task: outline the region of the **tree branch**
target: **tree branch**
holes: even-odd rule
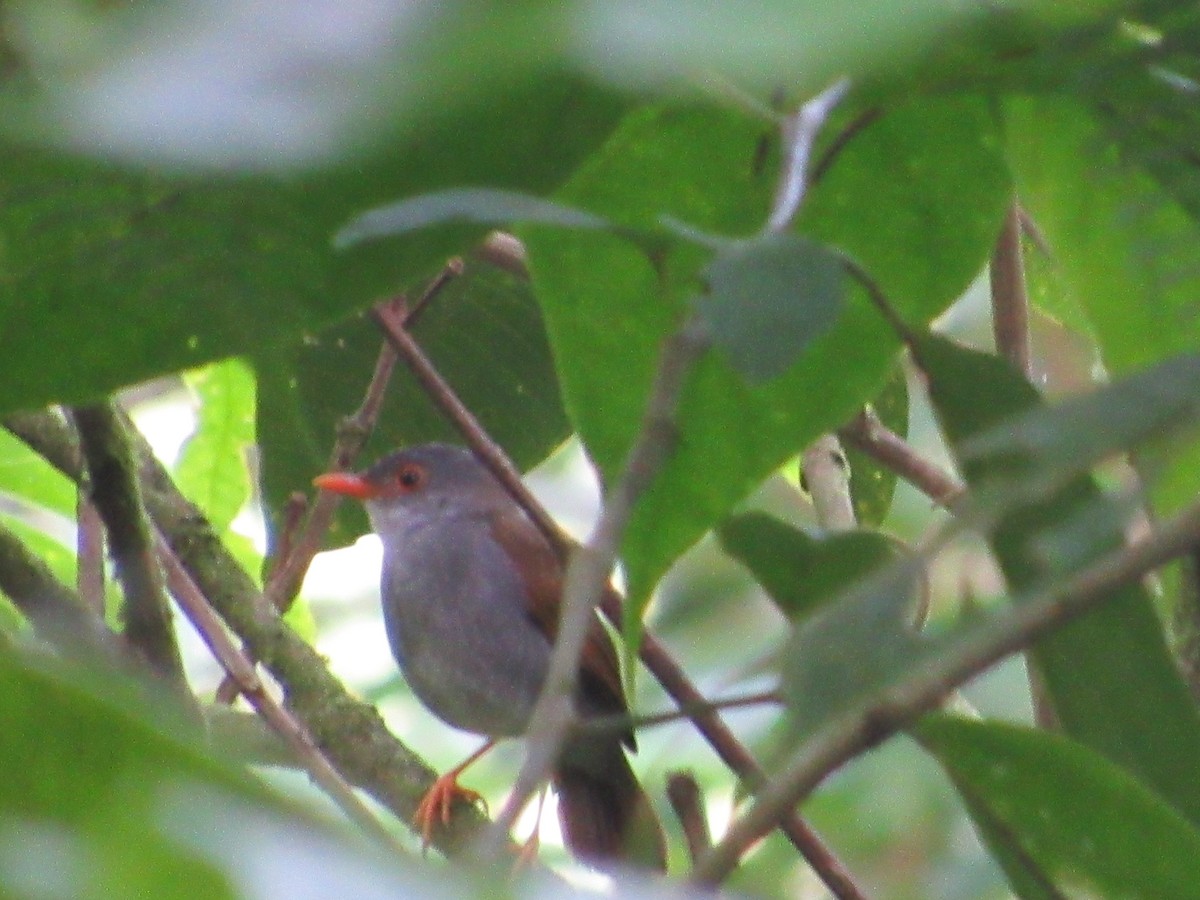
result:
[[[281,737],[298,760],[317,783],[345,813],[347,817],[389,850],[401,850],[394,837],[362,802],[317,746],[307,729],[272,698],[259,678],[252,660],[242,653],[226,633],[216,614],[191,577],[162,537],[157,537],[157,548],[163,561],[177,601],[213,654],[229,674],[237,680],[243,694],[255,710]]]
[[[918,453],[898,435],[882,424],[872,411],[864,410],[837,433],[844,442],[865,453],[911,483],[940,505],[950,509],[962,495],[965,487],[955,477]]]
[[[945,651],[916,667],[866,701],[858,703],[818,729],[792,754],[750,810],[732,828],[692,874],[695,882],[716,885],[730,873],[747,848],[773,827],[775,822],[804,799],[824,777],[848,759],[887,738],[924,713],[936,707],[948,693],[1007,656],[1025,649],[1037,640],[1105,601],[1116,590],[1190,550],[1200,539],[1200,502],[1191,506],[1152,535],[1127,546],[1077,574],[1066,583],[1039,591],[1003,612],[966,627],[959,635],[947,638]]]
[[[121,608],[124,638],[176,692],[191,699],[173,626],[163,575],[156,557],[138,483],[128,435],[119,415],[111,402],[74,408],[73,414],[89,476],[87,485],[91,500],[104,523],[118,579],[122,585],[125,600]]]
[[[1029,321],[1029,303],[1026,285],[1021,240],[1021,215],[1019,206],[1014,200],[1007,212],[989,266],[991,288],[993,333],[997,352],[1006,359],[1028,380],[1032,375],[1032,363]]]
[[[705,814],[702,794],[694,776],[689,772],[675,772],[667,778],[667,796],[684,833],[690,856],[693,864],[700,860],[712,848],[712,841]]]

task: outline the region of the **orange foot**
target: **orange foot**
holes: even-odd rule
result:
[[[449,824],[452,806],[460,801],[472,804],[483,802],[483,796],[476,791],[460,786],[456,781],[463,767],[460,766],[448,772],[437,779],[419,803],[413,817],[413,821],[421,830],[423,846],[427,847],[430,843],[434,829],[439,820],[441,825]]]

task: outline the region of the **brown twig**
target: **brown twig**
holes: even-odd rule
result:
[[[103,617],[105,610],[105,582],[103,524],[94,506],[88,499],[84,491],[78,491],[77,496],[77,570],[76,587],[80,600],[98,616]]]
[[[990,262],[991,299],[993,332],[997,353],[1010,362],[1023,378],[1032,382],[1032,359],[1029,320],[1029,302],[1023,261],[1021,213],[1019,204],[1014,199],[1007,211]],[[1043,728],[1058,730],[1060,724],[1040,667],[1031,654],[1025,660],[1035,721]]]
[[[278,564],[269,578],[264,592],[269,602],[283,613],[290,608],[316,555],[322,548],[324,540],[340,502],[340,496],[327,491],[319,491],[302,529],[297,522],[282,529],[287,539],[281,542],[277,552]],[[343,470],[351,467],[374,430],[396,360],[395,352],[385,340],[379,351],[373,373],[359,408],[339,425],[337,438],[329,459],[329,470]],[[451,258],[426,287],[410,310],[403,294],[388,301],[383,305],[402,317],[406,325],[413,323],[452,280],[463,273],[463,260]],[[237,683],[228,675],[217,688],[217,702],[232,703],[237,697]]]
[[[1077,574],[1065,584],[1038,591],[1000,613],[967,626],[960,634],[947,638],[943,651],[822,726],[798,747],[746,815],[737,821],[692,874],[696,882],[716,885],[730,873],[747,848],[763,836],[784,815],[807,796],[824,777],[848,759],[885,739],[940,703],[954,689],[1007,656],[1025,649],[1052,631],[1102,603],[1117,590],[1191,550],[1200,540],[1200,502],[1191,506],[1152,535],[1127,546]]]
[[[810,177],[810,184],[816,184],[826,175],[833,163],[844,150],[851,140],[876,121],[882,117],[884,109],[877,107],[865,110],[856,117],[836,135],[813,166]]]
[[[1021,240],[1020,208],[1014,201],[1007,211],[989,266],[991,284],[992,320],[995,343],[998,353],[1010,362],[1023,377],[1030,380],[1032,373],[1032,361],[1029,322],[1029,301],[1026,285]]]
[[[378,307],[372,314],[432,401],[456,427],[477,457],[501,483],[542,532],[564,564],[574,544],[524,484],[518,470],[461,401],[413,338]],[[846,868],[799,815],[791,814],[782,819],[779,826],[834,895],[845,900],[864,897]],[[709,704],[665,646],[648,631],[644,633],[638,655],[664,689],[680,707],[702,709]],[[692,723],[725,763],[752,789],[765,779],[762,768],[714,710],[691,714]],[[605,592],[600,601],[600,612],[619,630],[625,621],[621,602],[614,592]]]
[[[783,702],[778,692],[770,690],[733,697],[706,701],[695,704],[685,704],[674,710],[660,713],[640,715],[614,715],[596,716],[575,721],[570,730],[577,733],[612,732],[619,733],[690,719],[701,713],[760,705],[777,704]]]
[[[286,610],[297,594],[314,557],[319,551],[340,501],[340,496],[327,491],[319,491],[304,529],[266,587],[266,596],[279,609]],[[378,356],[374,372],[359,409],[341,424],[329,462],[330,470],[342,470],[350,467],[361,451],[375,426],[396,360],[395,352],[385,343]],[[412,324],[434,298],[455,278],[463,273],[464,265],[462,259],[454,258],[447,262],[440,273],[430,282],[404,318],[406,326]],[[398,297],[387,304],[398,311],[406,307],[404,297]]]
[[[694,776],[689,772],[676,772],[667,777],[666,791],[669,800],[683,831],[693,865],[712,849],[712,840],[705,814],[702,794]]]
[[[921,455],[897,434],[886,427],[871,410],[864,410],[837,433],[843,441],[871,457],[915,486],[940,505],[949,509],[962,495],[965,486],[952,475]]]
[[[74,408],[73,417],[79,430],[80,444],[87,467],[90,498],[104,523],[117,576],[125,593],[121,608],[124,638],[177,693],[190,699],[180,652],[175,637],[163,575],[156,558],[128,436],[120,416],[110,402]]]
[[[156,542],[159,555],[164,564],[173,595],[214,656],[231,676],[237,680],[241,691],[258,714],[278,733],[313,779],[349,817],[388,850],[401,850],[394,837],[362,802],[321,751],[305,727],[270,696],[258,675],[253,661],[240,650],[226,632],[223,625],[196,584],[165,540],[159,535]]]

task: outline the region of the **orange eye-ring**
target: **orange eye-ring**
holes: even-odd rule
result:
[[[424,485],[426,478],[426,473],[423,467],[415,463],[406,463],[400,467],[395,476],[396,483],[401,490],[407,492],[415,491]]]

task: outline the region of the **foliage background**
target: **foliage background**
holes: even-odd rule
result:
[[[622,548],[630,647],[643,626],[665,641],[710,697],[784,684],[786,710],[730,711],[733,729],[772,769],[808,737],[967,639],[975,616],[1058,587],[1091,562],[1115,555],[1135,501],[1117,502],[1136,472],[1154,518],[1191,507],[1196,493],[1194,380],[1199,49],[1195,6],[1170,2],[966,5],[929,0],[587,3],[96,3],[7,1],[0,8],[0,412],[88,402],[116,392],[160,445],[174,479],[256,580],[291,492],[306,489],[369,381],[380,337],[362,311],[400,291],[416,292],[455,253],[467,263],[411,331],[488,430],[582,536],[598,501],[580,445],[605,484],[617,480],[666,339],[689,309],[748,328],[703,355],[680,398],[678,446],[635,511]],[[1126,587],[1109,620],[1092,615],[1037,647],[1066,738],[1001,726],[1032,721],[1021,662],[997,665],[965,690],[987,725],[937,719],[844,762],[803,809],[869,895],[908,897],[1046,896],[1081,885],[1098,895],[1187,896],[1198,809],[1191,772],[1200,725],[1180,674],[1195,670],[1188,573],[1172,570],[1150,588]],[[7,582],[0,751],[8,777],[0,793],[0,884],[16,896],[260,896],[352,890],[364,896],[478,890],[470,869],[384,857],[339,827],[323,798],[296,774],[215,762],[177,722],[120,679],[80,674],[33,651],[18,592]],[[914,647],[835,618],[858,600],[800,612],[770,586],[774,569],[732,549],[730,516],[758,509],[819,535],[793,460],[816,436],[844,425],[868,402],[920,453],[963,473],[994,532],[957,538],[930,567],[930,643]],[[442,770],[473,744],[420,711],[387,660],[376,615],[370,546],[321,562],[289,620],[417,753]],[[1033,223],[1024,234],[1037,390],[1052,400],[1116,385],[1037,418],[1038,400],[1014,374],[926,339],[925,327],[990,350],[987,265],[1014,195]],[[8,431],[0,431],[0,521],[66,584],[77,582],[75,486]],[[776,197],[780,118],[844,75],[853,86],[822,132],[811,192],[783,249],[757,237]],[[686,723],[640,734],[639,773],[653,786],[678,767],[697,773],[719,838],[741,790]],[[866,456],[851,456],[859,523],[913,547],[948,517]],[[405,443],[455,436],[422,389],[398,372],[363,458]],[[820,895],[820,886],[777,833],[747,856],[732,887],[760,896]],[[499,799],[521,754],[512,746],[472,770],[472,783]],[[863,269],[916,339],[890,328],[861,282],[826,276],[846,257]],[[184,625],[190,683],[206,699],[220,677]],[[496,226],[516,229],[529,268],[477,242]],[[329,529],[328,547],[346,545],[366,529],[359,511],[344,508]],[[634,675],[638,711],[669,706],[653,678]],[[1132,833],[1157,852],[1154,862],[1117,853]],[[813,279],[803,304],[774,266]],[[106,617],[119,628],[120,591],[108,587]],[[1007,784],[988,777],[1005,765],[1030,777]],[[791,583],[809,606],[825,584]],[[1134,466],[1091,467],[1132,449]],[[675,869],[687,863],[672,821]],[[553,881],[513,890],[561,892]]]

